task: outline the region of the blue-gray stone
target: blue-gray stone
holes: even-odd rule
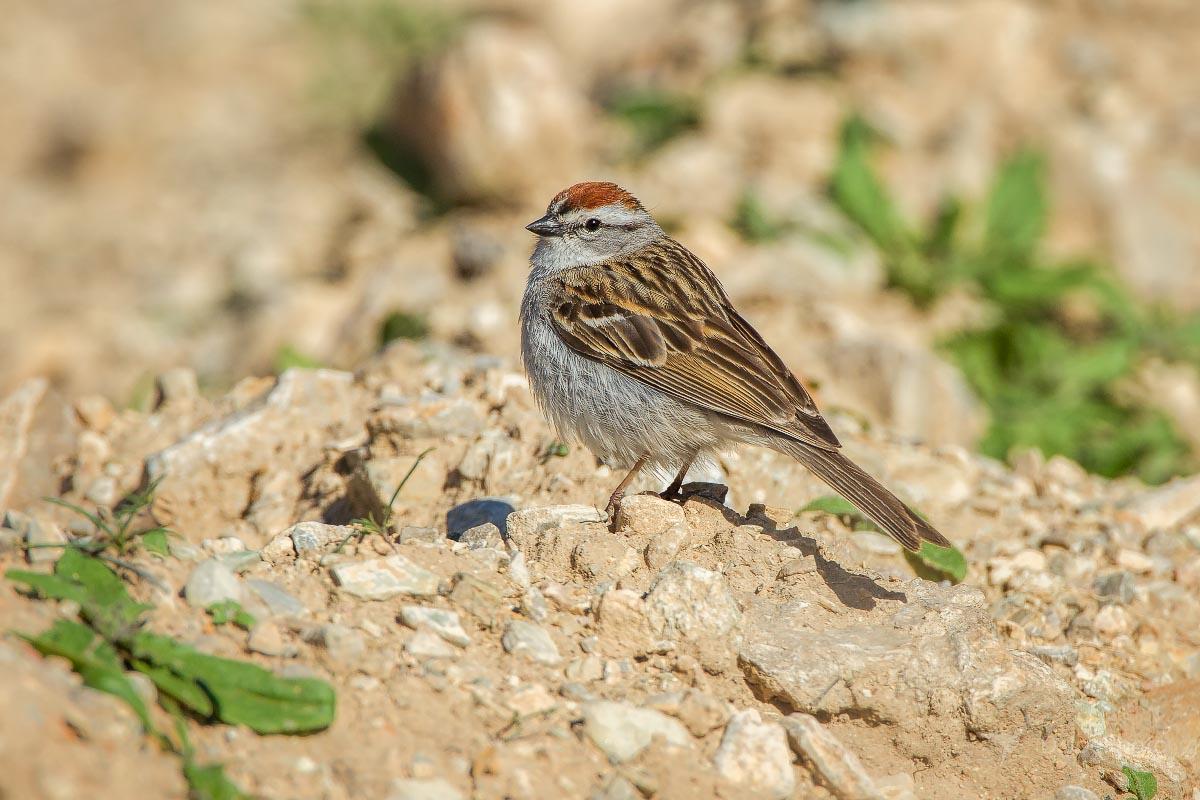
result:
[[[492,523],[498,528],[502,536],[507,536],[507,517],[516,510],[507,498],[493,497],[486,497],[469,501],[456,506],[447,512],[447,530],[449,538],[457,540],[462,533],[477,526],[487,523]]]

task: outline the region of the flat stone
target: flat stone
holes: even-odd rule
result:
[[[1132,574],[1125,570],[1117,570],[1097,577],[1093,582],[1093,589],[1102,601],[1126,605],[1132,602],[1135,596],[1136,581]]]
[[[1054,800],[1100,800],[1099,796],[1093,792],[1083,787],[1075,785],[1066,785],[1057,790],[1054,796]]]
[[[467,530],[486,523],[494,524],[502,535],[506,535],[508,516],[514,512],[514,507],[508,498],[496,497],[486,497],[472,500],[453,507],[447,513],[447,534],[450,539],[458,540],[461,534]]]
[[[484,548],[497,548],[503,546],[503,541],[500,530],[496,525],[490,522],[486,522],[468,529],[460,534],[458,541],[473,550]]]
[[[184,587],[184,596],[188,603],[194,607],[204,609],[215,603],[230,600],[241,602],[244,597],[244,589],[242,583],[233,572],[218,559],[212,558],[202,562],[194,568]]]
[[[432,631],[446,641],[460,647],[465,647],[470,644],[470,638],[464,630],[458,616],[455,612],[443,609],[409,605],[401,608],[399,614],[400,619],[405,625],[418,630],[424,628]]]
[[[595,507],[576,504],[549,506],[512,512],[507,519],[507,536],[523,550],[540,533],[549,529],[577,523],[598,523],[604,520],[603,515]]]
[[[660,737],[669,744],[685,747],[692,746],[692,739],[681,723],[655,710],[639,708],[630,704],[606,701],[587,703],[583,708],[584,730],[589,738],[611,761],[618,764],[632,759],[649,746],[655,737]]]
[[[596,626],[599,648],[605,655],[616,658],[629,657],[640,657],[658,649],[658,641],[646,615],[646,605],[640,594],[631,590],[613,589],[602,595],[596,610]]]
[[[620,531],[633,531],[640,534],[656,536],[671,527],[678,525],[687,525],[683,508],[678,504],[661,498],[652,494],[640,494],[624,498],[617,515],[616,528]]]
[[[1173,529],[1188,521],[1200,513],[1200,475],[1176,479],[1164,485],[1141,493],[1132,498],[1124,505],[1125,509],[1138,517],[1147,529]]]
[[[433,778],[431,779],[396,779],[391,782],[387,800],[464,800],[464,795],[459,790],[443,778]]]
[[[725,659],[741,618],[739,607],[722,575],[688,562],[676,561],[661,571],[645,598],[645,614],[654,639],[688,643],[696,649],[704,663],[715,666]]]
[[[289,617],[304,616],[308,614],[308,608],[297,598],[273,582],[257,578],[249,578],[244,580],[244,585],[262,600],[273,615]]]
[[[31,564],[48,564],[56,562],[62,555],[64,548],[60,546],[68,541],[66,534],[56,525],[50,521],[12,511],[5,513],[4,526],[18,532],[29,547],[26,551],[26,559]]]
[[[427,527],[405,526],[400,529],[398,536],[398,541],[402,544],[410,542],[418,542],[435,543],[445,538],[437,528]]]
[[[857,756],[815,718],[806,714],[793,714],[783,718],[781,722],[793,751],[809,763],[821,782],[840,800],[885,800],[885,797],[865,770]]]
[[[888,591],[864,578],[863,593],[874,591],[870,609],[843,608],[835,615],[824,615],[817,603],[802,599],[780,604],[757,598],[751,600],[741,627],[744,638],[737,657],[749,686],[760,700],[784,705],[801,712],[823,717],[841,714],[870,718],[875,726],[894,727],[898,752],[906,757],[949,757],[949,752],[918,743],[922,737],[944,741],[948,729],[989,739],[1003,736],[1007,748],[1058,752],[1064,755],[1074,752],[1075,690],[1036,657],[1009,649],[994,629],[982,591],[970,586],[945,587],[916,579],[904,585],[904,594]],[[997,796],[1019,794],[1016,775],[994,786]],[[851,594],[845,586],[840,589],[850,602],[861,602],[861,595]],[[997,753],[997,767],[1007,757]]]
[[[554,641],[546,631],[538,625],[521,620],[511,620],[506,627],[501,640],[504,650],[514,655],[524,656],[537,662],[551,666],[559,664],[562,660]]]
[[[330,569],[334,579],[344,593],[368,600],[383,600],[403,594],[415,596],[431,596],[437,594],[439,581],[438,576],[401,555],[397,554],[386,558],[357,562],[337,564]]]
[[[351,526],[338,526],[310,521],[295,524],[284,532],[291,539],[296,556],[302,558],[321,554],[329,546],[338,544],[356,530]]]
[[[347,626],[336,623],[328,623],[317,628],[306,635],[306,641],[323,647],[332,659],[343,663],[350,664],[358,662],[366,652],[366,644],[361,634],[357,631]]]
[[[432,630],[425,628],[420,628],[406,641],[404,647],[405,651],[417,659],[440,658],[453,658],[458,655],[458,651]]]
[[[257,623],[251,630],[247,642],[247,646],[251,651],[270,656],[295,655],[296,650],[285,642],[279,626],[270,620]]]
[[[1098,769],[1105,781],[1122,791],[1128,790],[1122,767],[1153,773],[1158,780],[1160,794],[1165,797],[1176,797],[1181,795],[1187,776],[1181,765],[1174,759],[1154,749],[1142,744],[1126,741],[1110,735],[1105,735],[1091,740],[1078,754],[1077,759],[1082,766]]]
[[[727,725],[713,762],[718,773],[727,780],[763,796],[779,800],[790,797],[795,787],[795,776],[792,764],[792,754],[789,749],[785,732],[778,724],[763,721],[757,710],[749,709],[734,714]]]
[[[651,538],[644,548],[643,555],[646,565],[655,570],[661,569],[678,557],[680,553],[687,549],[690,539],[690,531],[686,525],[677,524],[669,527],[663,531]]]

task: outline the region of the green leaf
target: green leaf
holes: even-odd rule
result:
[[[106,639],[117,640],[126,631],[140,624],[141,618],[152,606],[134,601],[128,594],[122,579],[99,559],[74,548],[67,548],[56,564],[54,574],[50,576],[16,570],[9,571],[6,575],[10,580],[25,584],[45,597],[72,600],[80,604],[82,616]]]
[[[1152,800],[1157,792],[1157,778],[1150,772],[1136,770],[1125,765],[1122,770],[1126,778],[1128,790],[1139,800]]]
[[[296,347],[290,344],[285,344],[276,351],[272,363],[273,371],[278,374],[293,368],[312,369],[319,368],[321,365],[319,361],[312,357],[299,351]]]
[[[952,583],[960,583],[965,577],[968,569],[966,558],[956,547],[939,547],[925,540],[917,553],[904,551],[905,558],[918,576],[934,582],[949,578]]]
[[[37,636],[20,635],[44,655],[58,656],[68,660],[87,686],[113,695],[125,701],[134,710],[146,731],[154,731],[146,705],[124,672],[121,660],[114,648],[81,623],[65,620],[57,620],[52,627]]]
[[[208,606],[206,610],[212,617],[214,624],[220,625],[232,622],[243,629],[248,630],[256,624],[256,618],[248,612],[235,600],[224,600]]]
[[[826,495],[814,499],[800,509],[799,513],[818,512],[840,516],[861,516],[861,514],[853,504],[838,495]]]
[[[400,311],[393,311],[386,316],[380,326],[379,339],[382,346],[398,339],[419,340],[426,338],[430,331],[428,322],[423,316],[416,314]]]
[[[244,793],[225,775],[223,766],[219,764],[198,765],[189,758],[184,763],[183,772],[189,788],[188,800],[251,800],[250,796]]]
[[[684,132],[697,126],[700,120],[699,105],[695,100],[687,96],[655,89],[638,89],[618,92],[608,104],[609,111],[622,120],[631,128],[640,150],[644,152],[651,151]]]
[[[170,552],[168,538],[168,531],[163,528],[157,528],[146,532],[141,535],[141,541],[144,547],[150,552],[154,554],[165,558],[169,556]]]
[[[1027,260],[1031,258],[1045,228],[1048,208],[1044,189],[1042,158],[1031,152],[1020,152],[1002,165],[991,190],[988,202],[984,246],[988,253],[1010,260]]]
[[[144,632],[132,639],[131,650],[137,659],[173,673],[175,677],[195,683],[213,700],[213,716],[229,724],[244,724],[259,733],[301,733],[323,729],[333,722],[335,711],[335,693],[330,685],[318,679],[284,679],[256,665],[201,653],[168,637]]]
[[[181,677],[167,668],[133,657],[130,662],[132,668],[146,675],[155,685],[161,694],[172,699],[182,706],[203,719],[211,719],[215,709],[212,699],[201,685],[190,679]]]

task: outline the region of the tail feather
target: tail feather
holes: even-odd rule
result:
[[[921,539],[943,547],[951,546],[947,539],[885,487],[837,450],[822,449],[798,442],[789,442],[782,449],[800,462],[851,503],[907,549],[914,551],[920,549]]]

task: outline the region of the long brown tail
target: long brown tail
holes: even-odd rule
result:
[[[947,539],[885,487],[838,451],[822,449],[801,443],[788,441],[779,448],[798,460],[906,548],[915,551],[919,549],[921,540],[927,540],[938,546],[949,547],[951,543]]]

